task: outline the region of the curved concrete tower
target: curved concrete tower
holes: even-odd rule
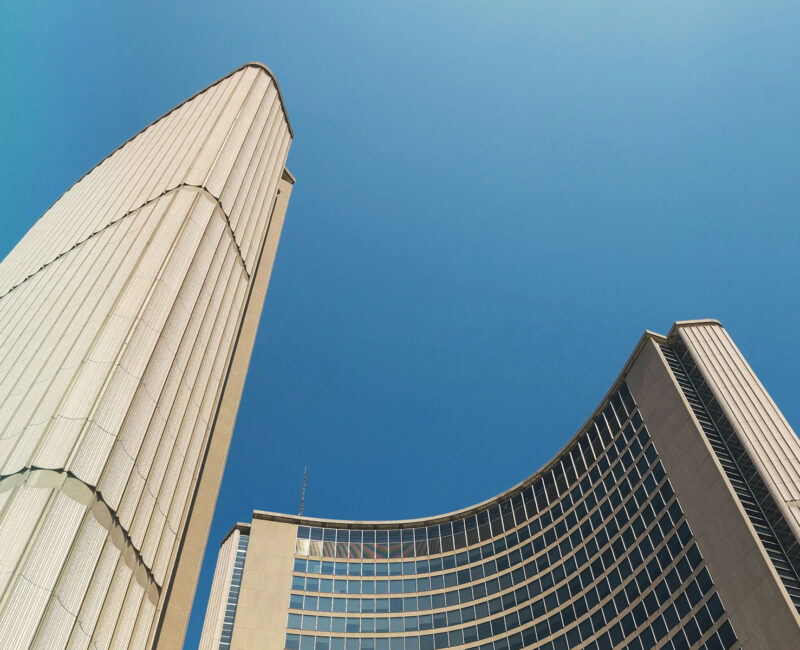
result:
[[[489,500],[463,510],[417,520],[364,522],[327,520],[255,511],[251,523],[237,524],[221,545],[200,650],[254,650],[258,648],[298,650],[436,650],[448,648],[483,650],[651,649],[764,650],[800,648],[800,442],[723,328],[715,321],[678,322],[667,337],[646,332],[608,393],[583,427],[553,460],[522,483]]]
[[[293,135],[275,78],[263,65],[247,64],[193,96],[130,139],[79,180],[37,222],[0,265],[0,648],[176,648],[181,646],[231,434],[293,180],[284,166]]]

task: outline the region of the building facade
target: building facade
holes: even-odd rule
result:
[[[37,222],[0,265],[0,648],[177,648],[181,647],[238,405],[293,180],[284,165],[293,135],[276,81],[264,65],[248,64],[194,95],[127,141],[73,185]]]
[[[249,650],[257,648],[297,650],[438,650],[442,648],[478,648],[482,650],[652,648],[717,650],[737,647],[768,650],[800,648],[800,442],[721,325],[714,320],[677,323],[666,337],[646,332],[611,389],[585,425],[551,462],[519,485],[484,503],[446,515],[410,521],[357,522],[315,519],[255,511],[251,523],[235,525],[220,548],[200,649]]]

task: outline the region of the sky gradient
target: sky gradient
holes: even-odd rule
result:
[[[296,179],[214,518],[185,648],[197,647],[219,542],[236,521],[249,521],[253,509],[297,512],[304,465],[310,469],[305,514],[356,519],[419,517],[457,509],[488,498],[527,477],[563,447],[600,401],[645,329],[666,333],[674,320],[712,317],[722,321],[794,428],[800,425],[797,326],[800,315],[800,149],[799,4],[736,2],[450,2],[156,3],[144,1],[117,7],[101,3],[0,3],[0,58],[4,96],[0,106],[0,180],[6,207],[0,223],[0,258],[6,254],[44,211],[92,165],[163,112],[246,61],[260,60],[274,70],[296,135],[287,163]]]

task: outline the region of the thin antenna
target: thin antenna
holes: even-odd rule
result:
[[[304,500],[306,488],[307,474],[307,467],[304,467],[303,483],[302,488],[300,506],[299,515],[303,516]]]

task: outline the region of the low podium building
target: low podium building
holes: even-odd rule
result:
[[[800,442],[724,329],[715,321],[678,322],[667,336],[645,333],[613,386],[581,430],[546,467],[499,496],[465,510],[418,520],[366,522],[316,519],[255,511],[251,523],[236,524],[221,545],[200,649],[377,650],[438,650],[444,648],[565,650],[626,648],[787,650],[800,647]]]

